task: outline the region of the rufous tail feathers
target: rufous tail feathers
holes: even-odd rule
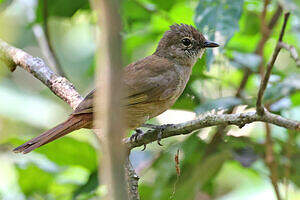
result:
[[[13,151],[17,153],[24,153],[24,154],[28,153],[37,148],[46,144],[63,136],[75,130],[86,127],[90,125],[92,120],[92,114],[80,114],[78,115],[71,115],[66,121],[47,131],[36,137],[16,148]]]

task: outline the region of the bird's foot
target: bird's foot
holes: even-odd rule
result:
[[[172,126],[172,124],[159,125],[147,124],[142,124],[142,127],[144,127],[152,129],[158,131],[157,140],[157,144],[160,146],[164,146],[161,144],[161,140],[163,137],[163,133],[166,128],[170,126]]]
[[[135,142],[137,141],[139,135],[143,134],[143,131],[140,129],[135,129],[135,133],[130,136],[130,141]]]
[[[135,133],[130,136],[130,141],[132,142],[136,142],[138,140],[138,136],[143,134],[144,132],[140,129],[136,128],[138,129],[135,129]],[[142,150],[143,152],[146,148],[146,144],[144,144],[144,146]]]

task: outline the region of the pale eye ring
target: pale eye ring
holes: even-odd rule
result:
[[[191,46],[191,40],[188,38],[183,38],[181,42],[182,42],[182,44],[186,46],[186,47]]]

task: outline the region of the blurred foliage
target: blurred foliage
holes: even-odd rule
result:
[[[62,0],[53,1],[49,1],[45,0],[47,1],[38,1],[36,16],[36,22],[43,22],[43,9],[46,9],[49,17],[53,16],[58,17],[72,17],[78,10],[83,9],[89,9],[89,2],[84,0],[66,0],[60,1]]]
[[[159,40],[172,23],[185,23],[194,25],[210,39],[219,42],[222,47],[213,52],[209,51],[195,65],[189,82],[183,94],[175,104],[172,109],[181,109],[200,114],[216,111],[223,111],[234,106],[253,107],[260,81],[259,64],[268,62],[275,46],[282,23],[281,16],[264,48],[263,58],[253,53],[262,36],[260,31],[261,21],[260,17],[263,7],[262,0],[123,0],[121,7],[123,26],[123,62],[127,64],[153,53]],[[16,155],[11,153],[11,149],[64,119],[70,112],[70,108],[30,75],[19,68],[13,73],[8,70],[5,63],[0,63],[0,199],[95,199],[106,192],[105,186],[98,187],[97,152],[98,147],[94,137],[89,131],[79,130],[62,139],[49,144],[28,155]],[[150,144],[144,153],[137,149],[131,153],[131,159],[140,176],[139,191],[142,199],[236,199],[276,199],[269,176],[269,171],[264,161],[265,155],[265,127],[260,123],[253,123],[240,129],[232,127],[222,143],[215,145],[209,143],[217,128],[207,128],[186,136],[173,137],[162,141],[165,146],[159,147],[155,144]],[[44,8],[48,13],[48,22],[51,41],[63,69],[79,91],[83,94],[93,88],[95,65],[95,35],[96,17],[87,0],[0,0],[0,38],[34,55],[45,59],[38,44],[38,39],[33,31],[34,26],[44,24]],[[264,99],[272,111],[291,119],[300,120],[300,72],[287,51],[282,50],[275,65]],[[299,134],[282,128],[271,126],[274,145],[274,157],[278,167],[279,187],[282,195],[288,193],[288,199],[300,199],[300,193],[300,139]],[[298,0],[273,0],[268,7],[265,19],[270,20],[280,2],[285,10],[291,10],[292,14],[287,29],[284,41],[293,45],[300,53],[300,5]],[[245,69],[249,69],[253,71],[240,98],[234,97]],[[174,157],[179,148],[179,153],[181,174],[177,179]],[[178,119],[185,120],[184,116],[178,115]]]
[[[196,26],[206,34],[209,39],[213,41],[218,40],[222,46],[218,49],[222,49],[234,34],[238,28],[238,24],[243,8],[243,0],[218,0],[214,1],[208,0],[203,0],[205,1],[200,1],[196,9],[195,20]],[[207,53],[206,64],[208,69],[213,60],[212,50],[208,50]]]
[[[241,99],[233,97],[225,97],[223,98],[208,100],[204,103],[195,108],[196,113],[201,114],[201,113],[205,113],[214,110],[226,110],[235,106],[239,105],[243,104],[242,103]]]

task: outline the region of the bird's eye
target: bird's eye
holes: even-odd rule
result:
[[[182,39],[182,41],[183,45],[187,46],[187,47],[191,45],[191,40],[187,38],[186,38]]]

